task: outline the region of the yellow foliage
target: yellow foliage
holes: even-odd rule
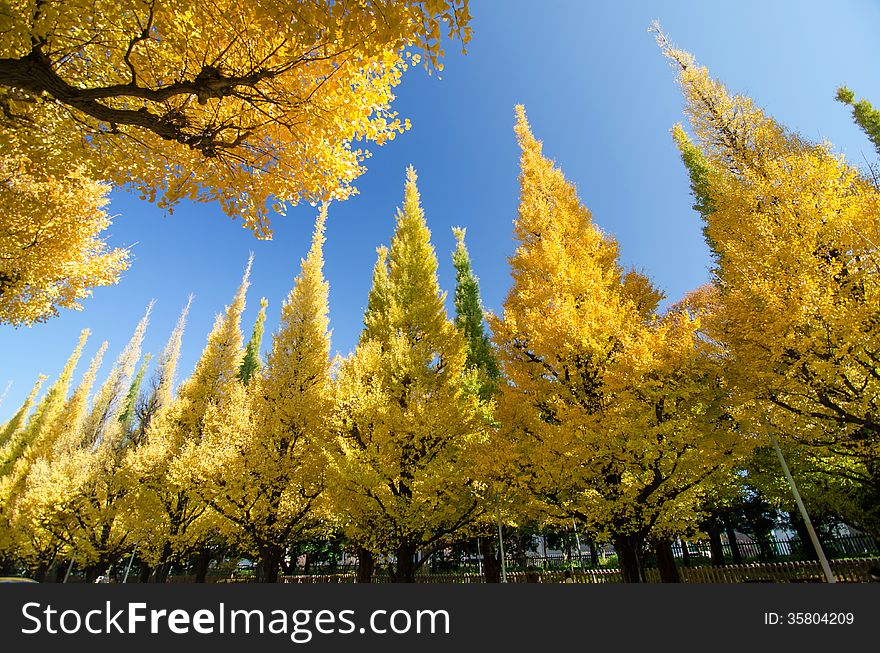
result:
[[[880,259],[877,240],[880,233],[880,192],[875,184],[826,144],[812,144],[785,129],[744,96],[731,94],[687,53],[672,47],[661,33],[658,37],[678,76],[697,143],[708,163],[706,233],[719,258],[715,274],[717,318],[707,323],[709,334],[726,348],[728,373],[739,391],[742,408],[737,415],[744,425],[761,434],[767,420],[781,435],[809,444],[830,445],[839,453],[874,462],[880,454],[880,427],[876,422],[880,355]],[[681,146],[684,135],[675,135]]]
[[[269,237],[268,212],[302,201],[349,197],[368,151],[352,146],[355,141],[384,143],[409,127],[390,107],[403,72],[420,57],[407,51],[408,46],[420,49],[429,64],[441,70],[441,29],[465,43],[470,39],[468,0],[408,0],[390,3],[358,0],[287,2],[276,0],[63,0],[34,3],[24,0],[2,0],[0,7],[0,108],[0,150],[19,153],[42,166],[43,177],[63,179],[72,164],[83,166],[88,177],[136,189],[145,197],[169,209],[182,198],[220,202],[228,215],[238,217],[260,237]]]
[[[506,441],[505,453],[512,492],[521,494],[522,513],[561,523],[576,517],[599,537],[613,540],[623,556],[636,549],[648,534],[676,533],[693,523],[696,507],[713,474],[725,471],[737,460],[730,424],[722,419],[726,394],[714,353],[701,338],[698,319],[685,310],[675,310],[661,318],[655,311],[662,294],[643,275],[620,268],[616,243],[595,228],[574,187],[543,153],[541,143],[532,135],[522,107],[517,107],[516,133],[521,147],[520,204],[514,233],[519,244],[510,262],[515,282],[504,304],[503,316],[489,319],[507,383],[501,385],[498,415]]]
[[[361,341],[355,353],[340,364],[335,386],[338,402],[339,447],[333,459],[335,506],[352,541],[377,553],[394,553],[397,559],[396,580],[412,580],[415,550],[423,550],[423,560],[442,543],[461,537],[461,531],[479,516],[478,490],[475,486],[475,473],[484,422],[480,418],[476,393],[467,391],[466,350],[464,339],[447,316],[436,276],[437,262],[418,195],[415,171],[408,169],[404,205],[398,214],[390,249],[380,248]]]
[[[0,154],[0,323],[27,325],[44,321],[58,314],[58,308],[81,309],[80,301],[91,295],[93,288],[115,284],[128,265],[128,250],[110,249],[101,237],[111,221],[103,209],[107,202],[108,186],[94,182],[79,169],[69,164],[55,176],[44,175],[22,159]]]

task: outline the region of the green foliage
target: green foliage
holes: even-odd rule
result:
[[[239,369],[238,377],[244,385],[248,385],[253,375],[261,369],[262,365],[260,357],[260,348],[263,334],[266,315],[266,309],[268,302],[264,297],[260,301],[260,309],[254,325],[251,337],[246,346],[243,360]]]
[[[880,153],[880,111],[874,109],[871,103],[864,99],[856,101],[853,91],[844,86],[842,86],[837,89],[836,100],[852,107],[852,112],[853,118],[856,123],[865,133],[874,145],[879,155]]]
[[[476,369],[481,378],[481,398],[485,400],[490,398],[495,391],[500,375],[500,369],[485,328],[483,310],[479,290],[478,278],[473,274],[469,254],[464,242],[465,228],[452,228],[457,240],[457,246],[453,253],[453,262],[456,272],[456,287],[454,301],[456,313],[455,324],[464,336],[467,348],[466,366]]]

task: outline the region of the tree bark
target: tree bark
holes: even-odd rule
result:
[[[805,560],[819,560],[818,555],[813,545],[805,522],[797,511],[790,511],[788,513],[791,523],[797,534],[799,539],[799,550],[796,552]]]
[[[100,563],[87,566],[84,571],[85,577],[85,581],[88,583],[93,583],[102,573],[102,571],[106,569]]]
[[[681,582],[680,577],[673,553],[670,540],[666,538],[656,540],[652,543],[655,551],[660,578],[662,583],[677,583]],[[683,541],[681,546],[686,546]]]
[[[260,549],[260,582],[265,583],[278,583],[279,570],[283,553],[283,549],[280,547],[267,546]]]
[[[616,536],[613,541],[615,549],[618,555],[619,561],[624,582],[631,583],[636,583],[645,582],[641,552],[642,538],[636,535]]]
[[[737,542],[735,531],[732,525],[729,521],[725,520],[725,531],[727,535],[729,546],[730,546],[733,563],[738,565],[743,563],[743,559]]]
[[[725,557],[721,537],[721,530],[718,524],[713,520],[705,526],[709,536],[711,560],[713,566],[723,566],[725,563]]]
[[[500,561],[495,549],[495,541],[493,537],[489,536],[479,538],[480,546],[483,558],[483,564],[484,578],[486,583],[501,583],[501,578]]]
[[[398,547],[395,552],[396,558],[396,562],[392,570],[392,576],[391,581],[394,583],[415,583],[415,568],[414,557],[418,547],[409,544],[405,544]]]
[[[683,566],[688,567],[690,566],[690,555],[686,540],[679,539],[682,555],[682,562]],[[671,553],[671,549],[670,547],[670,555]],[[671,544],[669,546],[671,547]],[[659,559],[658,562],[659,565]]]
[[[203,548],[198,553],[196,558],[195,581],[197,583],[205,583],[210,562],[212,558],[212,554],[211,550],[207,548]]]
[[[375,559],[371,551],[363,547],[358,547],[357,550],[358,563],[357,580],[358,583],[371,583],[375,565]]]
[[[156,566],[154,581],[156,583],[166,583],[171,569],[172,563],[171,559],[172,549],[170,542],[166,542],[163,547],[160,564]]]

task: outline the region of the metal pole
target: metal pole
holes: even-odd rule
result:
[[[579,567],[583,566],[582,562],[581,547],[575,521],[576,520],[572,519],[574,533],[576,542],[576,546],[578,555],[579,563]]]
[[[127,583],[127,579],[135,556],[137,546],[133,550],[124,576],[123,583]]]
[[[496,492],[497,522],[499,544],[502,572],[502,583],[507,583],[506,561],[503,543],[501,519],[500,506],[500,492]]]
[[[768,429],[768,433],[783,470],[785,476],[789,484],[795,498],[798,508],[807,528],[809,535],[818,556],[827,581],[829,583],[835,583],[836,581],[818,538],[796,485],[788,466],[785,460],[778,442],[774,434]]]
[[[64,578],[62,582],[67,583],[69,576],[71,572],[75,557],[75,553],[73,554],[72,554],[70,562]]]
[[[478,536],[477,541],[477,550],[478,556],[477,560],[478,564],[478,572],[481,576],[483,574],[482,565],[482,554],[480,546],[480,539]]]

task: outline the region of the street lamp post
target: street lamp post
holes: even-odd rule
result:
[[[501,560],[502,574],[502,583],[507,583],[506,561],[505,556],[502,533],[500,506],[500,492],[496,492],[497,523],[500,556]]]
[[[782,468],[783,472],[792,491],[801,516],[804,521],[813,545],[819,558],[825,576],[828,583],[835,583],[836,581],[817,535],[812,524],[801,497],[782,452],[778,442],[774,434],[773,434],[768,427],[767,431]]]
[[[135,555],[137,546],[133,550],[124,576],[123,583],[127,583],[127,579],[129,575]]]

